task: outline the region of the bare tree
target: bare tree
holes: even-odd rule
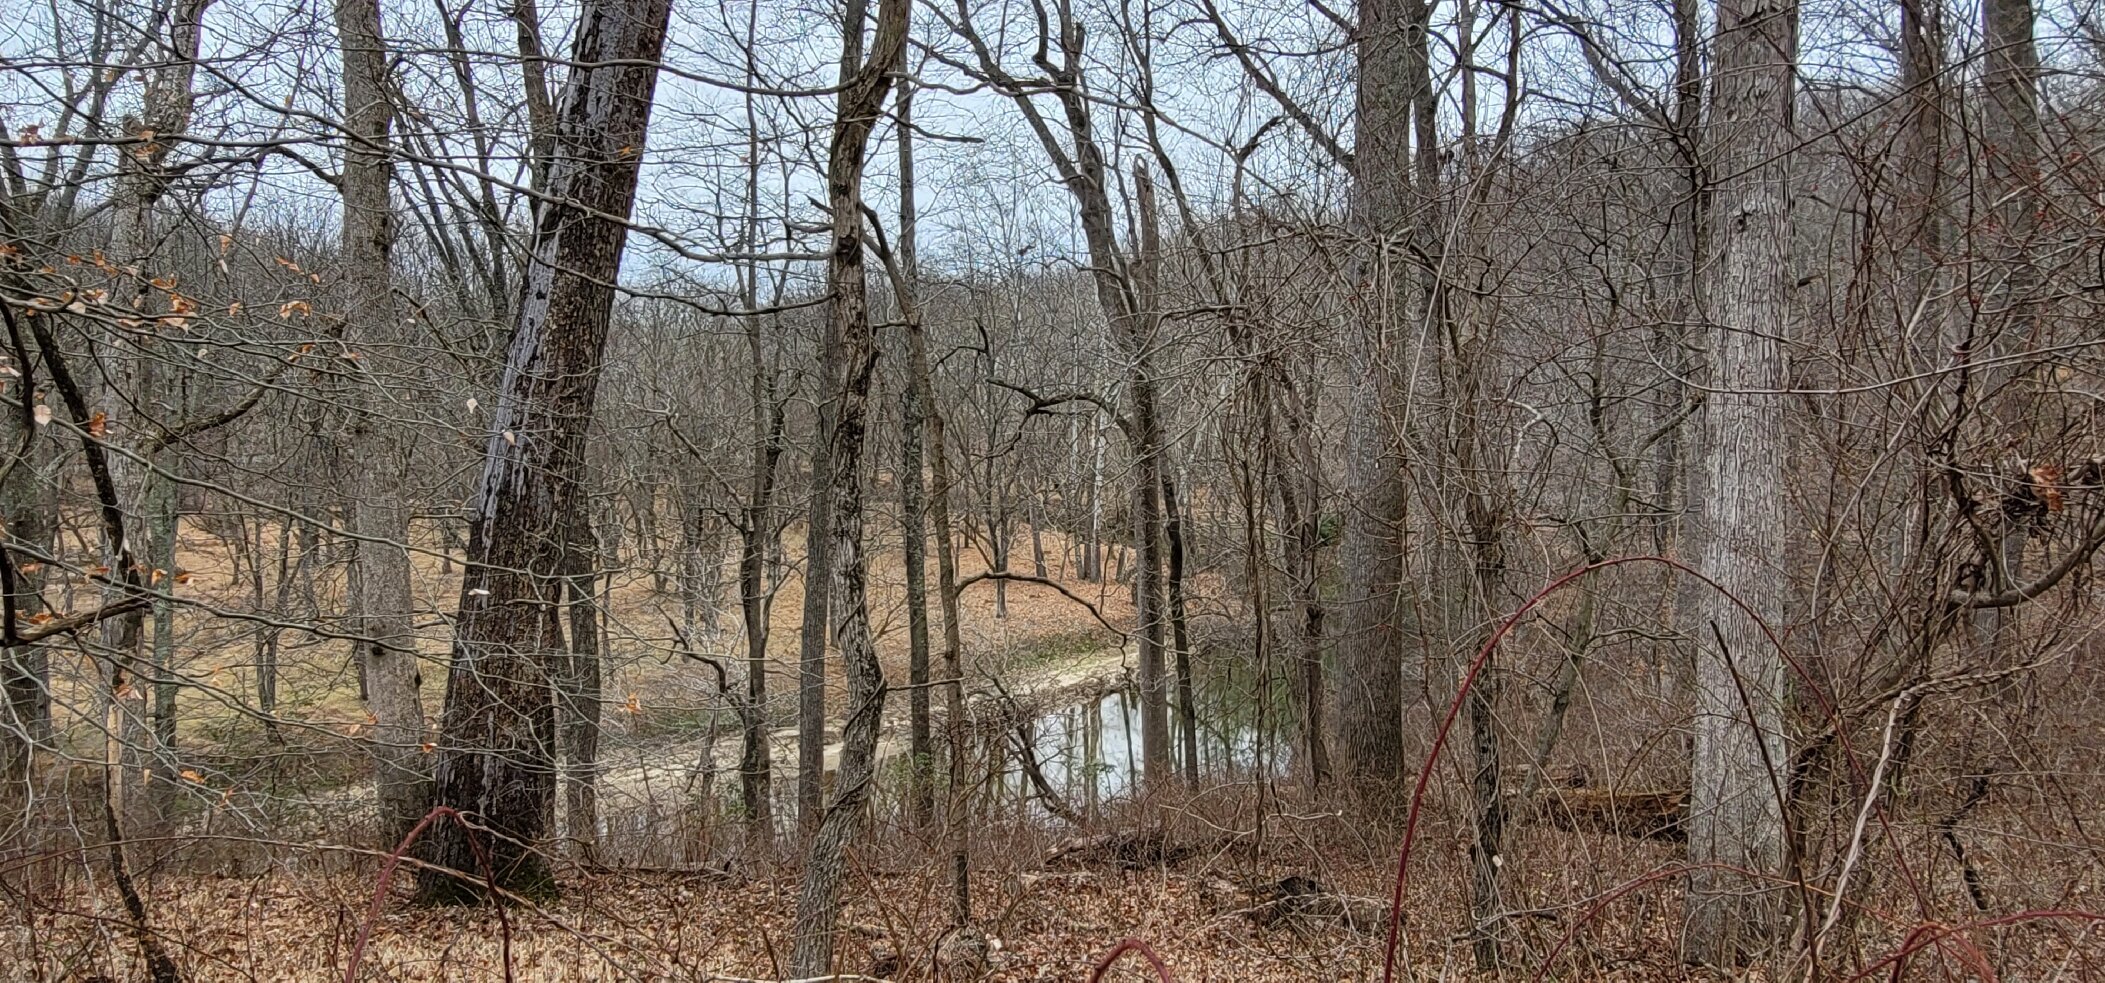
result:
[[[1403,773],[1402,712],[1415,669],[1405,663],[1403,623],[1405,488],[1397,401],[1404,391],[1396,378],[1403,339],[1421,332],[1420,320],[1429,317],[1429,291],[1414,274],[1434,239],[1431,206],[1438,148],[1431,145],[1432,93],[1428,58],[1429,6],[1422,0],[1370,0],[1361,4],[1355,41],[1359,70],[1356,94],[1358,138],[1354,151],[1355,217],[1369,254],[1362,277],[1370,286],[1348,336],[1349,405],[1344,480],[1345,511],[1340,546],[1343,595],[1338,606],[1335,745],[1343,776],[1372,795]]]
[[[546,893],[554,885],[538,849],[553,802],[555,729],[550,686],[553,654],[561,650],[560,619],[567,551],[606,336],[669,13],[667,0],[596,0],[584,6],[573,46],[573,68],[559,101],[546,196],[536,210],[534,243],[478,489],[470,508],[469,568],[463,584],[435,778],[435,799],[481,824],[481,831],[456,822],[437,828],[431,853],[439,867],[420,876],[420,891],[432,900],[462,900],[477,895],[470,876],[486,861],[493,886],[512,893]]]
[[[1702,418],[1700,444],[1706,501],[1693,530],[1691,553],[1720,590],[1702,593],[1691,630],[1697,640],[1695,731],[1688,838],[1691,872],[1685,941],[1688,959],[1708,964],[1735,965],[1764,946],[1781,921],[1781,893],[1761,876],[1782,871],[1784,856],[1785,664],[1763,628],[1780,629],[1792,612],[1789,578],[1776,566],[1788,543],[1783,488],[1789,466],[1788,437],[1781,390],[1786,382],[1783,346],[1792,335],[1789,154],[1793,141],[1798,6],[1790,0],[1719,0],[1709,162],[1721,177],[1711,204],[1717,254],[1709,276],[1711,309],[1709,399]]]
[[[1127,410],[1114,416],[1133,456],[1132,515],[1143,756],[1147,774],[1155,782],[1171,776],[1169,681],[1165,653],[1164,569],[1161,497],[1164,444],[1154,350],[1160,345],[1161,311],[1147,308],[1133,272],[1134,259],[1118,241],[1110,188],[1113,175],[1091,120],[1092,98],[1083,74],[1085,28],[1069,1],[1063,0],[1039,23],[1040,43],[1033,60],[1050,81],[1045,87],[1014,76],[1003,68],[998,55],[977,32],[970,7],[960,1],[947,24],[973,49],[977,72],[1018,107],[1042,150],[1074,200],[1090,258],[1090,274],[1098,303],[1125,363]],[[1056,98],[1065,126],[1057,131],[1032,98],[1046,89]]]
[[[934,748],[931,721],[930,642],[926,560],[928,503],[924,467],[924,445],[929,431],[932,394],[924,396],[918,375],[910,364],[909,380],[901,389],[901,516],[908,625],[910,702],[909,748],[914,786],[909,792],[916,823],[926,827],[934,818]],[[899,208],[896,261],[886,264],[899,275],[894,287],[903,320],[909,323],[909,349],[917,343],[919,331],[916,195],[912,112],[913,80],[901,78],[894,113],[898,126]]]
[[[339,467],[346,473],[344,510],[352,539],[351,600],[360,637],[357,644],[367,703],[375,722],[371,737],[382,843],[396,843],[416,824],[429,800],[423,761],[424,715],[419,693],[421,677],[413,633],[408,509],[401,500],[408,461],[399,436],[375,407],[362,407],[353,414]],[[347,352],[394,343],[401,333],[392,280],[392,257],[397,233],[390,198],[394,172],[390,151],[395,99],[388,80],[388,54],[377,0],[341,0],[333,7],[341,48],[346,139],[342,177],[342,340]],[[360,395],[375,395],[373,387],[363,387]]]
[[[809,848],[798,900],[790,972],[807,978],[831,972],[846,852],[865,824],[864,810],[870,794],[886,688],[869,623],[864,546],[863,470],[870,383],[878,357],[867,297],[862,186],[868,140],[905,54],[911,0],[880,0],[868,60],[861,58],[863,18],[859,5],[852,2],[844,26],[844,65],[856,64],[839,94],[826,174],[832,233],[827,272],[831,329],[827,383],[834,409],[826,439],[839,483],[832,496],[830,574],[839,595],[832,636],[842,655],[850,703],[834,794]]]
[[[2043,140],[2039,106],[2039,57],[2034,34],[2035,12],[2031,0],[1985,0],[1980,6],[1984,65],[1981,133],[1986,210],[1995,217],[1996,231],[1991,237],[1984,312],[1989,315],[1988,334],[1980,346],[1991,358],[2038,342],[2041,318],[2036,294],[2041,275],[2032,255],[2042,245],[2041,158]],[[2030,462],[2020,455],[2016,460],[1992,462],[1998,476],[1996,550],[1982,564],[1998,590],[2026,581],[2025,553],[2040,516],[2031,487]],[[2023,453],[2034,450],[2019,438],[2040,406],[2020,362],[2016,367],[1991,368],[1982,379],[1990,425]],[[1974,627],[1985,636],[1995,664],[2008,666],[2019,660],[2020,609],[1977,610]],[[2019,713],[2014,729],[2023,732],[2022,686],[2001,686],[2005,702]]]

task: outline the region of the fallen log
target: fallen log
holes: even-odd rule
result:
[[[1109,865],[1128,870],[1138,870],[1171,865],[1198,855],[1219,850],[1235,837],[1229,835],[1200,841],[1172,842],[1166,830],[1159,826],[1145,829],[1117,831],[1068,838],[1055,843],[1045,861],[1045,866],[1066,865]]]
[[[1389,918],[1389,903],[1383,898],[1342,894],[1330,890],[1313,878],[1293,874],[1276,882],[1246,889],[1245,893],[1254,902],[1245,912],[1251,921],[1262,927],[1284,926],[1298,930],[1337,926],[1364,933],[1375,934],[1385,932]]]
[[[1538,792],[1529,808],[1521,811],[1557,828],[1577,832],[1593,832],[1634,838],[1676,842],[1685,840],[1688,792],[1676,789],[1632,791],[1580,788],[1549,788]]]

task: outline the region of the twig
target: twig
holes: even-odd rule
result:
[[[1029,575],[997,571],[987,571],[959,580],[954,589],[960,593],[966,588],[978,582],[989,580],[999,580],[1034,584],[1051,588],[1086,608],[1101,625],[1124,640],[1130,640],[1131,634],[1115,626],[1093,603],[1074,593],[1066,587],[1050,579]]]

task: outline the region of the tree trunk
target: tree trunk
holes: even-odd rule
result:
[[[143,147],[121,153],[110,203],[113,211],[112,252],[117,263],[135,269],[130,307],[143,312],[155,275],[161,235],[155,215],[175,176],[167,161],[170,141],[149,140]],[[148,700],[166,693],[165,673],[154,673],[151,694],[142,685],[110,693],[110,699],[122,709],[121,801],[116,811],[132,835],[155,833],[171,788],[170,747],[159,745]],[[154,50],[173,52],[147,78],[140,117],[124,121],[129,135],[185,132],[195,110],[194,80],[204,15],[212,0],[182,0],[168,11],[167,38],[153,38]],[[124,509],[140,520],[131,527],[142,534],[140,543],[103,545],[104,565],[115,569],[117,555],[127,550],[150,563],[162,551],[150,540],[171,525],[155,514],[166,499],[159,497],[156,454],[113,455],[109,463]],[[146,407],[146,415],[172,420],[160,360],[148,357],[106,369],[129,403]],[[142,609],[104,623],[102,635],[111,652],[137,674],[146,611]],[[134,423],[110,411],[105,418],[106,430],[120,430]]]
[[[132,827],[135,836],[147,831],[158,834],[172,821],[180,767],[176,759],[179,682],[174,666],[176,605],[166,594],[172,590],[181,521],[176,481],[182,471],[178,455],[169,455],[162,473],[149,475],[145,503],[151,528],[147,537],[149,580],[160,592],[151,608],[153,625],[148,664],[152,678],[147,728],[153,755],[149,767],[153,778],[148,782],[148,793],[138,804],[138,824]]]
[[[772,806],[771,758],[765,709],[770,597],[764,579],[766,560],[773,533],[773,495],[775,470],[782,448],[783,415],[780,404],[762,395],[765,389],[756,322],[748,334],[755,359],[754,420],[759,437],[754,454],[755,469],[743,522],[739,571],[742,614],[747,636],[746,694],[740,709],[742,730],[741,803],[749,829],[761,834],[769,831]]]
[[[1063,116],[1066,144],[1031,98],[1040,86],[1006,74],[983,39],[969,30],[969,16],[959,22],[984,74],[1018,107],[1076,204],[1089,256],[1092,286],[1114,341],[1125,361],[1127,410],[1118,421],[1133,457],[1132,538],[1138,570],[1134,582],[1140,673],[1143,757],[1150,782],[1171,779],[1169,685],[1164,653],[1163,570],[1160,488],[1164,444],[1153,350],[1160,344],[1161,312],[1150,271],[1160,253],[1153,217],[1153,189],[1144,168],[1134,171],[1142,242],[1131,258],[1119,246],[1108,188],[1112,177],[1091,123],[1091,100],[1083,78],[1085,30],[1064,4],[1056,21],[1041,20],[1039,65],[1049,76]]]
[[[32,796],[36,752],[48,746],[53,734],[48,650],[39,643],[12,643],[21,626],[46,609],[42,593],[46,567],[40,566],[54,547],[58,524],[57,445],[41,436],[30,406],[0,410],[0,530],[0,606],[8,642],[0,651],[0,810],[20,816]],[[0,240],[15,250],[22,232],[11,202],[0,196]],[[11,354],[5,358],[15,373],[31,372],[37,355],[25,346],[23,351],[33,366],[11,365],[19,356]],[[12,267],[0,266],[0,282],[18,288]],[[8,823],[10,830],[27,830],[23,824]],[[0,842],[0,851],[15,844]]]
[[[1786,385],[1783,344],[1791,336],[1790,195],[1787,161],[1794,146],[1793,108],[1798,9],[1795,0],[1720,0],[1717,13],[1716,66],[1711,140],[1715,172],[1724,176],[1713,200],[1718,256],[1712,277],[1711,396],[1703,419],[1701,448],[1708,500],[1695,537],[1697,563],[1723,590],[1703,593],[1692,630],[1698,643],[1689,844],[1691,863],[1724,865],[1693,870],[1687,895],[1686,957],[1717,966],[1736,966],[1763,948],[1781,923],[1782,898],[1770,880],[1738,872],[1777,875],[1786,861],[1783,813],[1785,680],[1783,660],[1756,623],[1725,597],[1736,596],[1763,622],[1780,632],[1790,613],[1789,573],[1776,565],[1787,545],[1784,484],[1788,457],[1783,398],[1770,394]]]
[[[967,774],[967,739],[962,691],[962,651],[957,564],[950,505],[953,482],[948,461],[945,416],[937,402],[927,340],[915,287],[919,284],[913,263],[915,224],[903,221],[901,232],[903,273],[899,293],[908,310],[904,319],[908,337],[909,370],[926,430],[925,445],[929,475],[928,518],[937,548],[938,590],[944,622],[944,647],[942,660],[946,757],[945,827],[952,852],[952,923],[954,928],[971,922],[969,849],[970,827],[964,812],[971,779]]]
[[[1135,503],[1133,536],[1138,567],[1135,582],[1139,648],[1144,773],[1151,782],[1164,783],[1172,778],[1168,667],[1165,658],[1163,503],[1160,494],[1164,484],[1164,442],[1153,350],[1159,343],[1161,307],[1157,280],[1161,251],[1152,180],[1144,166],[1136,165],[1135,181],[1142,240],[1132,273],[1134,302],[1125,317],[1112,316],[1115,338],[1128,361],[1127,375],[1134,462]],[[1073,124],[1085,140],[1088,132],[1086,117]],[[1116,256],[1113,245],[1092,255]],[[1079,110],[1070,107],[1071,120]]]
[[[776,398],[762,350],[757,316],[748,316],[746,330],[749,353],[753,363],[750,391],[754,444],[748,497],[742,522],[739,573],[742,618],[746,637],[746,693],[740,709],[742,735],[741,774],[741,803],[748,828],[757,834],[771,834],[772,792],[771,758],[766,711],[766,685],[771,597],[765,578],[768,553],[776,545],[773,500],[778,463],[783,449],[784,414],[781,402]],[[747,308],[752,309],[753,294],[749,288]]]
[[[336,461],[344,468],[345,516],[350,536],[349,599],[358,638],[354,644],[374,725],[369,746],[375,765],[380,843],[391,848],[420,820],[430,797],[422,747],[425,726],[413,622],[408,510],[402,501],[408,463],[402,439],[374,404],[376,393],[361,391],[347,397],[352,406],[348,453]],[[397,343],[401,334],[393,294],[391,257],[397,233],[389,199],[393,176],[390,147],[393,112],[387,53],[377,0],[337,0],[335,17],[342,55],[346,147],[342,180],[342,338],[348,349]]]
[[[1980,357],[2021,353],[2040,343],[2036,295],[2040,277],[2034,256],[2043,208],[2040,185],[2043,141],[2039,111],[2039,58],[2034,33],[2035,14],[2032,0],[1986,0],[1981,4],[1985,99],[1982,107],[1986,188],[1998,233],[1990,237],[1992,270],[1982,278],[1991,285],[1982,306],[1992,325]],[[2016,449],[2015,459],[1990,464],[1998,480],[1997,555],[1982,558],[1997,591],[2025,582],[2025,543],[2041,518],[2025,463],[2026,428],[2032,411],[2031,387],[2019,380],[2025,368],[1990,368],[1981,390],[1991,394],[1984,402],[1994,435],[1990,446]],[[1990,665],[2007,668],[2021,661],[2022,604],[1976,612],[1975,629],[1987,638]],[[2007,717],[2003,731],[2019,741],[2029,734],[2032,716],[2021,681],[2012,680],[1997,686],[1997,696]]]
[[[0,467],[0,536],[4,536],[5,557],[0,557],[0,571],[8,576],[4,599],[9,636],[46,608],[42,593],[47,567],[38,567],[51,552],[57,529],[57,492],[54,445],[41,437],[27,407],[20,412],[0,411],[0,450],[7,455]],[[4,706],[0,706],[0,805],[16,816],[29,800],[35,751],[47,747],[53,734],[48,651],[40,642],[9,645],[0,654],[0,687],[4,687]]]
[[[1355,159],[1356,219],[1374,254],[1367,267],[1368,302],[1349,331],[1348,370],[1351,388],[1347,422],[1344,485],[1345,513],[1339,550],[1343,581],[1338,613],[1335,753],[1344,775],[1364,793],[1379,797],[1391,793],[1403,774],[1402,714],[1406,693],[1418,671],[1404,664],[1402,617],[1405,500],[1401,447],[1393,436],[1396,388],[1392,380],[1395,339],[1416,331],[1421,299],[1410,283],[1403,236],[1424,236],[1427,189],[1413,187],[1412,126],[1420,103],[1431,99],[1427,44],[1429,10],[1424,0],[1365,0],[1360,7],[1358,106],[1359,135]]]
[[[916,826],[926,829],[934,819],[934,752],[930,713],[930,637],[926,578],[927,512],[923,444],[928,425],[919,378],[910,378],[902,389],[901,456],[900,485],[908,619],[910,697],[909,746],[911,765],[910,805]],[[899,210],[898,247],[901,286],[898,301],[909,334],[918,332],[915,182],[912,130],[912,79],[900,79],[895,114],[898,121]]]
[[[827,379],[835,411],[827,441],[838,480],[830,523],[832,574],[840,596],[833,637],[841,653],[850,702],[834,794],[810,846],[799,891],[790,972],[798,978],[831,973],[847,847],[861,834],[872,783],[886,686],[868,621],[863,542],[863,467],[868,393],[877,355],[867,301],[861,189],[868,139],[905,50],[911,0],[880,0],[870,59],[861,64],[862,10],[855,0],[845,20],[844,87],[839,95],[827,175],[832,234],[828,266],[829,308],[838,345]]]
[[[1167,581],[1168,613],[1174,657],[1178,720],[1181,731],[1182,770],[1185,781],[1195,787],[1199,779],[1198,731],[1195,686],[1186,605],[1185,581],[1186,553],[1183,521],[1173,479],[1165,473],[1161,482],[1161,495],[1164,508],[1167,551]]]
[[[1031,526],[1031,543],[1034,575],[1042,579],[1049,577],[1047,559],[1043,538],[1044,525],[1042,520],[1043,514],[1039,492],[1034,489],[1027,502],[1027,519]]]
[[[740,707],[742,737],[741,774],[741,805],[749,833],[755,838],[772,838],[772,763],[766,707],[768,649],[772,600],[767,575],[770,557],[779,554],[781,545],[773,513],[779,461],[784,449],[784,407],[775,387],[775,374],[763,344],[758,295],[760,270],[758,262],[746,264],[741,271],[742,322],[750,366],[748,389],[751,449],[747,496],[742,520],[739,571],[741,610],[747,648],[745,697]],[[744,95],[747,130],[745,206],[741,239],[742,248],[751,249],[757,245],[759,216],[760,131],[753,92]],[[757,84],[757,66],[750,60],[757,32],[758,7],[747,10],[747,81]]]
[[[1331,770],[1325,720],[1326,689],[1323,659],[1325,608],[1320,595],[1320,475],[1312,423],[1315,415],[1313,385],[1304,396],[1288,375],[1285,366],[1273,361],[1259,369],[1259,402],[1271,484],[1278,499],[1284,534],[1284,557],[1292,602],[1300,616],[1295,624],[1297,684],[1302,752],[1311,788],[1319,791],[1331,783]],[[1285,430],[1284,447],[1280,446],[1279,430]]]
[[[837,427],[838,406],[830,397],[818,407],[816,433],[810,461],[812,481],[807,518],[803,607],[799,643],[797,804],[799,826],[807,831],[820,820],[823,795],[823,770],[827,728],[825,662],[832,582],[828,523],[833,515],[838,471],[832,459],[831,434]],[[830,325],[818,359],[826,377],[836,374],[840,344]]]
[[[534,243],[471,519],[470,539],[436,769],[436,799],[488,827],[485,835],[448,822],[434,828],[432,856],[441,869],[420,874],[419,889],[429,901],[460,901],[479,895],[474,883],[485,856],[497,888],[530,894],[546,894],[554,885],[538,848],[553,801],[553,708],[549,689],[555,606],[561,604],[566,525],[574,514],[608,325],[669,12],[669,0],[587,0],[576,31],[570,76],[561,99],[546,198],[537,210]]]
[[[589,518],[580,507],[572,517],[568,551],[563,558],[567,592],[568,650],[558,684],[562,698],[561,743],[566,765],[564,776],[566,833],[576,857],[596,861],[598,752],[601,728],[603,679],[599,609],[595,593],[599,552]],[[560,619],[562,611],[550,612]]]

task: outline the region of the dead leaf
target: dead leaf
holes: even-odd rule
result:
[[[2057,485],[2063,473],[2059,465],[2043,464],[2031,467],[2030,472],[2038,494],[2050,512],[2059,512],[2064,508],[2065,502],[2063,493]]]

